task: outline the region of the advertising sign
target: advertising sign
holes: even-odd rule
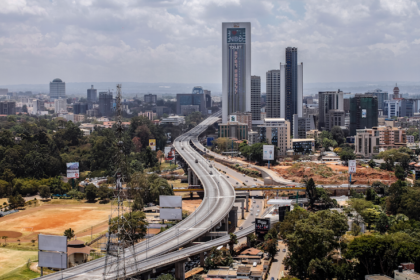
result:
[[[170,196],[160,195],[159,198],[159,205],[161,208],[164,207],[171,207],[178,208],[176,207],[182,208],[182,197],[180,196]]]
[[[274,145],[263,145],[263,160],[274,160]]]
[[[207,137],[207,146],[212,146],[213,145],[214,137]]]
[[[79,162],[69,162],[71,163],[66,163],[67,169],[67,178],[79,178]]]
[[[67,253],[63,252],[47,252],[39,251],[38,254],[39,263],[38,264],[39,267],[47,267],[64,269],[67,268]]]
[[[156,139],[149,139],[149,147],[150,147],[152,151],[156,151]]]
[[[356,173],[356,160],[349,160],[348,163],[348,167],[349,167],[348,171],[349,175],[351,173]]]
[[[182,220],[182,209],[166,208],[167,209],[164,208],[160,209],[160,219],[163,220]]]
[[[231,122],[237,122],[237,116],[235,115],[230,115],[229,120]]]
[[[367,113],[366,109],[362,109],[362,116],[360,117],[365,118],[366,118]]]
[[[256,218],[255,221],[255,232],[258,237],[259,240],[264,239],[264,237],[268,232],[270,228],[270,219],[262,219]]]
[[[171,147],[165,147],[164,150],[164,154],[166,158],[167,158],[172,149]]]
[[[39,234],[38,237],[38,249],[40,250],[55,251],[67,252],[67,238],[66,236],[62,236],[48,235]]]

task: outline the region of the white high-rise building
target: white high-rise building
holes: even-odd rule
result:
[[[236,112],[251,112],[251,26],[250,22],[242,22],[238,23],[230,22],[222,23],[222,123],[227,123],[229,115]]]
[[[54,99],[55,99],[67,96],[66,95],[66,93],[65,82],[58,78],[57,78],[50,82],[50,97]]]
[[[54,113],[58,113],[56,114],[63,113],[67,113],[67,100],[65,99],[61,99],[61,98],[59,99],[55,99],[54,102]]]

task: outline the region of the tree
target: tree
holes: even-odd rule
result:
[[[395,177],[396,175],[397,179],[402,180],[404,180],[406,175],[404,170],[401,166],[397,166],[395,169]]]
[[[113,190],[111,189],[106,185],[100,185],[98,189],[97,190],[97,195],[101,200],[105,200],[110,198],[113,194]]]
[[[86,197],[89,202],[94,202],[97,196],[98,192],[98,191],[97,187],[93,184],[90,184],[86,186],[85,191]]]
[[[341,249],[340,237],[348,230],[347,220],[345,216],[335,211],[324,210],[313,213],[309,213],[308,217],[300,220],[296,221],[295,226],[292,232],[284,237],[289,250],[289,255],[284,261],[285,268],[289,270],[289,274],[297,276],[302,279],[305,272],[310,272],[309,268],[311,261],[322,260],[331,260],[331,251]],[[282,232],[282,226],[280,226],[280,232]],[[310,276],[313,278],[316,276]]]
[[[192,280],[204,280],[204,279],[201,275],[197,274],[195,274],[192,276]]]
[[[408,188],[406,192],[407,193],[402,194],[400,206],[397,212],[405,214],[408,218],[420,221],[420,215],[419,217],[420,209],[420,188]]]
[[[373,208],[367,208],[361,212],[361,215],[365,223],[367,223],[368,227],[368,230],[370,230],[372,224],[375,224],[379,217],[380,213],[377,209]]]
[[[347,162],[345,163],[347,164],[349,160],[353,160],[357,157],[356,156],[353,150],[349,149],[343,149],[339,155],[340,156],[340,160]]]
[[[230,236],[229,242],[230,254],[233,255],[234,253],[234,244],[235,246],[238,242],[237,237],[235,234],[231,233],[229,234]]]
[[[375,226],[376,230],[382,234],[384,234],[389,228],[390,221],[389,220],[388,216],[384,213],[382,212],[379,216],[376,222]]]
[[[262,245],[262,249],[271,256],[274,256],[276,253],[278,249],[278,240],[275,238],[271,239],[268,239],[264,241]]]
[[[41,197],[42,198],[46,199],[51,197],[51,195],[50,188],[46,185],[41,185],[40,187],[39,185],[38,191],[39,189],[39,193]]]
[[[362,198],[353,198],[348,201],[350,212],[354,210],[355,212],[356,210],[357,214],[356,220],[359,221],[363,211],[366,209],[375,207],[374,206],[373,203]]]
[[[334,126],[331,130],[331,134],[332,138],[336,141],[337,145],[340,145],[346,142],[346,139],[342,130],[341,127],[337,126]]]
[[[73,229],[69,228],[70,229],[66,229],[64,232],[64,236],[68,237],[67,238],[67,240],[72,240],[70,239],[74,238],[75,234]]]
[[[117,217],[113,218],[110,222],[110,231],[115,234],[117,234],[119,239],[126,242],[126,244],[133,244],[137,242],[145,236],[147,229],[148,222],[147,221],[144,212],[138,211],[134,211],[126,213],[121,217]],[[123,226],[124,230],[118,233],[118,225]]]
[[[392,184],[388,191],[388,195],[389,195],[386,200],[386,208],[388,212],[394,215],[401,212],[402,211],[401,204],[402,197],[408,190],[407,183],[404,181],[398,180],[398,181]]]
[[[253,233],[249,234],[247,237],[247,241],[249,242],[249,246],[252,247],[254,247],[255,246],[257,242],[257,238],[255,234]]]
[[[322,145],[325,149],[327,152],[331,147],[335,147],[337,146],[337,142],[334,140],[326,138],[325,137],[322,141]]]
[[[372,168],[376,167],[376,163],[372,158],[368,163],[368,165]]]
[[[371,201],[375,201],[375,200],[377,196],[376,192],[375,191],[372,187],[371,187],[367,189],[366,194],[366,200]]]
[[[134,198],[134,200],[132,206],[132,211],[142,211],[144,207],[144,203],[142,197],[141,198],[140,194],[136,194]]]
[[[315,182],[311,177],[310,179],[304,178],[302,182],[304,183],[306,191],[306,194],[308,198],[309,205],[312,209],[317,198]]]
[[[144,151],[142,151],[140,155],[142,163],[143,163],[145,168],[149,168],[157,166],[158,160],[156,156],[156,152],[151,150],[152,149],[148,146]]]
[[[357,236],[359,235],[361,231],[361,227],[359,225],[357,221],[353,221],[351,228],[351,232],[353,236]]]

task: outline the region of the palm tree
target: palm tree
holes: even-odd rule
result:
[[[64,231],[64,236],[66,236],[68,240],[72,239],[75,235],[74,233],[74,229],[73,231],[71,228],[68,229]]]
[[[235,234],[231,233],[228,235],[230,235],[230,239],[228,244],[229,244],[230,253],[233,257],[234,248],[234,245],[238,244],[237,236]]]
[[[7,240],[8,236],[2,236],[2,239],[6,240],[5,241],[5,247],[7,244]]]

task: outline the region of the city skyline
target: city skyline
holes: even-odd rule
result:
[[[42,84],[58,77],[69,83],[76,82],[108,81],[139,82],[221,83],[221,63],[220,24],[225,21],[252,22],[252,51],[251,74],[263,77],[266,72],[277,68],[278,62],[283,60],[283,50],[290,46],[299,48],[299,62],[305,62],[304,76],[307,83],[322,82],[394,81],[416,81],[420,62],[412,58],[418,56],[417,51],[420,41],[420,36],[414,28],[401,30],[400,26],[416,26],[420,24],[418,1],[359,1],[331,3],[327,1],[210,1],[203,3],[196,1],[147,1],[140,4],[110,0],[106,2],[84,1],[19,1],[5,0],[0,5],[0,61],[0,85],[29,84]]]

